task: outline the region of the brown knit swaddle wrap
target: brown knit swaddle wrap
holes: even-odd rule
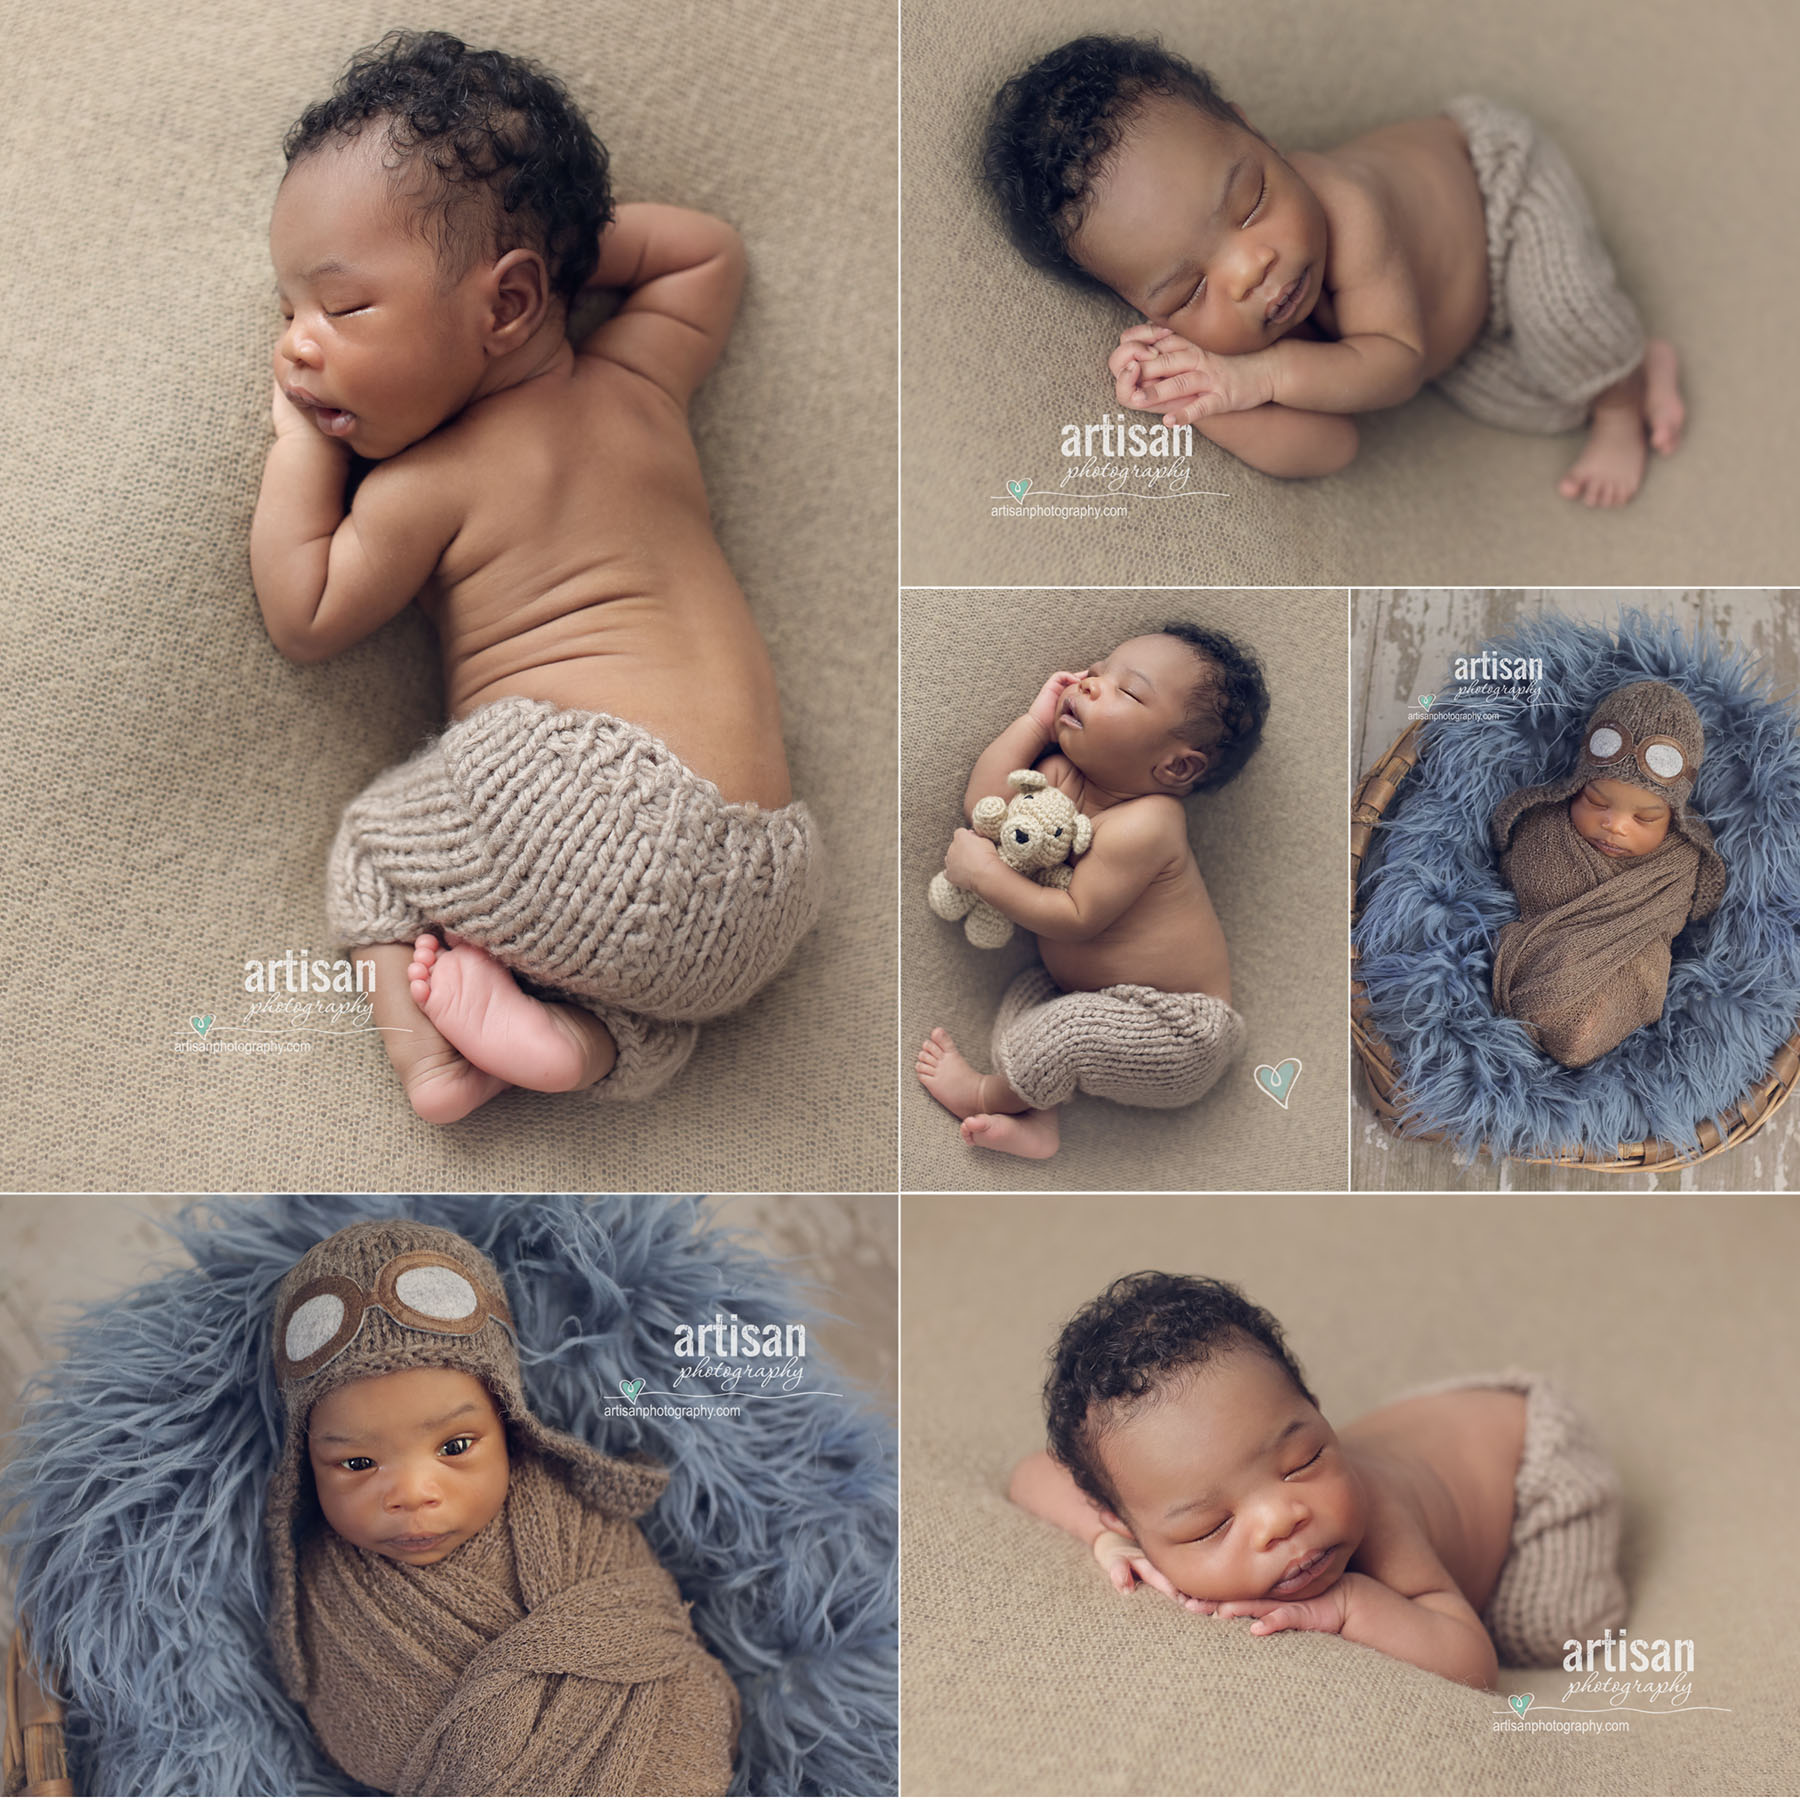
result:
[[[736,1693],[723,1669],[694,1636],[677,1588],[634,1524],[585,1506],[540,1457],[516,1460],[505,1509],[484,1531],[437,1564],[415,1568],[358,1548],[327,1529],[307,1539],[300,1561],[300,1641],[312,1678],[307,1708],[324,1749],[356,1779],[389,1792],[411,1794],[723,1794],[732,1776],[728,1722],[736,1717]]]
[[[1690,701],[1666,684],[1640,681],[1606,695],[1589,719],[1577,768],[1559,782],[1516,791],[1497,809],[1491,826],[1504,877],[1518,898],[1521,918],[1503,928],[1494,951],[1493,994],[1495,1009],[1528,1025],[1544,1052],[1567,1067],[1583,1067],[1662,1014],[1666,998],[1673,939],[1687,922],[1711,914],[1724,893],[1725,873],[1706,826],[1688,807],[1694,775],[1704,751],[1704,732]],[[1569,801],[1593,780],[1620,780],[1659,796],[1672,810],[1668,834],[1653,852],[1634,858],[1609,858],[1582,838],[1569,814]],[[1632,750],[1660,737],[1680,746],[1685,764],[1679,777],[1663,780],[1641,765]],[[1627,737],[1609,758],[1594,754],[1595,731],[1609,724]]]
[[[285,1278],[276,1298],[276,1362],[287,1426],[264,1517],[270,1565],[270,1640],[284,1689],[305,1708],[324,1748],[355,1779],[390,1792],[460,1794],[721,1793],[728,1787],[740,1707],[731,1679],[695,1636],[679,1593],[634,1522],[662,1492],[668,1477],[651,1465],[608,1457],[535,1419],[524,1397],[502,1281],[492,1263],[461,1236],[401,1217],[354,1225],[314,1246]],[[320,1513],[307,1450],[307,1424],[315,1403],[343,1384],[408,1369],[443,1367],[469,1372],[487,1387],[506,1423],[513,1469],[502,1513],[439,1563],[415,1567],[356,1547],[331,1530]],[[480,1299],[475,1315],[440,1325],[406,1305],[442,1269],[459,1275]],[[300,1328],[305,1307],[323,1304],[310,1336]],[[346,1312],[335,1350],[333,1295]]]

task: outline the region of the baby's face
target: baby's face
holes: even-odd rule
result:
[[[510,1468],[503,1422],[486,1387],[472,1375],[458,1370],[422,1368],[359,1380],[332,1391],[313,1407],[308,1426],[308,1449],[317,1491],[326,1520],[339,1535],[362,1549],[417,1567],[437,1563],[496,1518],[506,1498]]]
[[[1311,313],[1321,293],[1328,237],[1324,211],[1310,187],[1273,148],[1242,125],[1230,126],[1179,100],[1151,96],[1128,126],[1106,169],[1095,183],[1086,217],[1067,245],[1077,262],[1155,323],[1169,327],[1204,351],[1242,355],[1271,345]]]
[[[1669,805],[1644,788],[1617,779],[1591,780],[1570,804],[1570,818],[1580,836],[1606,856],[1622,860],[1642,856],[1659,847],[1667,837],[1671,816]]]
[[[487,367],[480,339],[482,260],[446,292],[436,250],[406,225],[406,203],[378,163],[378,131],[367,131],[358,141],[309,154],[288,171],[271,217],[270,245],[286,327],[275,350],[275,378],[318,430],[372,460],[392,456],[428,435],[467,404]]]
[[[1181,733],[1201,671],[1194,651],[1179,640],[1160,633],[1128,640],[1090,668],[1064,692],[1055,728],[1058,747],[1081,772],[1112,793],[1126,795],[1183,791],[1206,767],[1206,754],[1188,744]]]
[[[1257,1348],[1235,1350],[1196,1370],[1102,1437],[1099,1448],[1121,1503],[1122,1518],[1151,1560],[1184,1594],[1203,1600],[1305,1599],[1323,1592],[1343,1573],[1365,1532],[1365,1504],[1361,1485],[1324,1416],[1298,1392],[1280,1366]]]

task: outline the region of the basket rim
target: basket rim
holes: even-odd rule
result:
[[[1349,917],[1351,931],[1350,976],[1352,1049],[1375,1117],[1392,1135],[1417,1141],[1446,1141],[1444,1132],[1402,1131],[1399,1123],[1410,1103],[1399,1081],[1397,1061],[1390,1046],[1367,1022],[1369,1009],[1365,986],[1356,972],[1357,956],[1353,933],[1361,911],[1359,895],[1362,866],[1376,829],[1418,761],[1427,719],[1411,720],[1382,757],[1361,777],[1352,800]],[[1800,1077],[1800,1018],[1793,1032],[1775,1052],[1764,1075],[1734,1101],[1696,1123],[1697,1150],[1688,1153],[1656,1138],[1618,1144],[1612,1154],[1579,1144],[1551,1156],[1496,1155],[1484,1141],[1476,1154],[1529,1165],[1571,1167],[1604,1174],[1662,1173],[1693,1166],[1747,1143],[1786,1101]],[[1719,1131],[1718,1118],[1727,1120],[1727,1130]]]
[[[23,1619],[15,1619],[9,1639],[5,1670],[5,1722],[3,1755],[0,1759],[1,1785],[7,1795],[36,1796],[68,1796],[75,1792],[66,1772],[65,1708],[63,1702],[43,1686],[33,1671],[28,1635]]]

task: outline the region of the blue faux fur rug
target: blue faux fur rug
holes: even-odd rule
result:
[[[1715,1116],[1759,1079],[1800,1016],[1800,747],[1792,705],[1771,698],[1751,658],[1711,636],[1686,636],[1673,623],[1626,610],[1617,632],[1549,616],[1483,648],[1502,658],[1542,660],[1544,675],[1534,694],[1501,700],[1455,699],[1447,678],[1425,729],[1423,753],[1378,830],[1362,884],[1363,913],[1355,934],[1376,1028],[1392,1047],[1419,1126],[1449,1134],[1466,1156],[1485,1142],[1495,1154],[1544,1155],[1579,1143],[1602,1148],[1651,1136],[1692,1149],[1697,1121]],[[1664,1015],[1584,1070],[1566,1070],[1531,1046],[1523,1026],[1493,1012],[1491,988],[1493,941],[1518,912],[1488,839],[1488,818],[1506,794],[1574,767],[1584,724],[1599,698],[1624,682],[1658,679],[1679,687],[1699,710],[1707,741],[1693,799],[1728,869],[1728,889],[1717,913],[1678,936]]]
[[[34,1388],[0,1486],[21,1611],[71,1699],[70,1750],[78,1793],[258,1795],[361,1793],[322,1757],[301,1714],[282,1696],[264,1643],[263,1494],[280,1427],[268,1342],[274,1288],[308,1246],[356,1218],[403,1211],[466,1235],[499,1265],[518,1321],[527,1396],[540,1416],[613,1454],[642,1450],[672,1470],[671,1487],[643,1523],[653,1546],[691,1601],[693,1623],[739,1684],[745,1711],[734,1794],[893,1794],[897,1783],[897,1503],[893,1432],[843,1388],[810,1349],[804,1385],[816,1393],[746,1401],[737,1419],[603,1417],[622,1380],[645,1379],[652,1393],[675,1385],[674,1330],[732,1313],[761,1324],[807,1320],[794,1286],[764,1255],[718,1227],[698,1229],[695,1203],[658,1198],[380,1196],[200,1202],[173,1229],[197,1262],[84,1312],[62,1336],[68,1353]]]

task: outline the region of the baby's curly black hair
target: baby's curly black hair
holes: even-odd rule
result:
[[[1068,1321],[1051,1353],[1051,1370],[1044,1387],[1049,1453],[1095,1502],[1117,1514],[1121,1507],[1098,1450],[1108,1426],[1123,1413],[1159,1393],[1183,1373],[1238,1348],[1253,1347],[1277,1363],[1308,1402],[1317,1405],[1274,1317],[1229,1283],[1210,1278],[1142,1271],[1119,1278]]]
[[[1195,748],[1208,751],[1208,767],[1191,791],[1214,790],[1234,778],[1259,746],[1271,702],[1261,666],[1254,652],[1220,631],[1177,620],[1160,627],[1161,633],[1175,638],[1192,649],[1204,667],[1189,700],[1190,709],[1181,733]]]
[[[309,108],[289,131],[283,144],[288,167],[332,141],[349,142],[379,120],[389,169],[418,172],[422,219],[451,278],[465,272],[478,256],[529,247],[544,254],[553,292],[569,304],[597,267],[600,235],[613,217],[607,151],[559,82],[531,63],[499,51],[473,51],[449,33],[394,31],[355,55],[330,97]]]
[[[1065,43],[1004,84],[991,104],[983,158],[985,178],[999,201],[1006,229],[1017,250],[1033,265],[1074,284],[1109,291],[1070,255],[1067,242],[1081,225],[1095,179],[1147,95],[1183,99],[1210,116],[1232,125],[1241,123],[1208,74],[1152,40],[1090,34]]]

